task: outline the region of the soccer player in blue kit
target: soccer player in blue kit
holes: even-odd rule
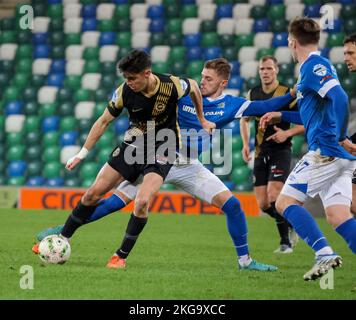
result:
[[[245,216],[238,200],[222,182],[222,181],[206,168],[202,164],[197,158],[202,149],[210,146],[210,135],[204,133],[195,113],[192,100],[187,96],[180,99],[178,103],[178,117],[183,143],[187,143],[185,154],[181,149],[180,156],[166,177],[165,183],[170,183],[183,190],[219,208],[225,213],[227,221],[227,227],[237,252],[239,269],[244,270],[275,271],[276,267],[260,263],[252,259],[249,254],[247,238],[247,228]],[[243,98],[222,94],[230,78],[231,67],[225,59],[221,58],[205,62],[200,87],[203,97],[203,109],[205,118],[216,124],[216,128],[222,128],[227,124],[244,115],[260,115],[272,109],[277,110],[290,103],[295,98],[289,93],[285,96],[263,101],[250,101]],[[125,181],[119,185],[114,194],[110,198],[101,201],[93,214],[86,222],[92,222],[124,207],[136,197],[138,187],[141,181],[139,178],[135,183]],[[137,239],[138,235],[132,236],[127,231],[124,239],[131,239],[132,245],[129,250],[122,246],[115,253],[107,264],[107,268],[125,268],[127,257]],[[38,241],[49,234],[60,233],[62,225],[54,228],[46,229],[38,235]],[[200,134],[194,136],[184,137],[190,129],[195,129]],[[198,144],[194,143],[193,139],[199,139]],[[209,143],[204,145],[207,138]],[[199,150],[193,150],[197,146]]]
[[[314,219],[306,209],[302,207],[307,198],[319,195],[322,200],[328,222],[346,242],[353,253],[356,253],[356,221],[350,211],[352,196],[351,178],[355,165],[356,157],[349,153],[351,143],[347,138],[347,129],[349,112],[348,107],[348,97],[339,82],[335,69],[329,61],[321,56],[317,49],[320,36],[320,26],[312,19],[304,17],[291,21],[289,27],[289,45],[294,59],[300,63],[300,73],[297,85],[297,100],[299,112],[276,112],[268,113],[262,117],[260,124],[264,127],[269,121],[278,119],[304,125],[309,151],[297,164],[289,176],[276,203],[277,211],[285,217],[292,225],[298,234],[315,252],[316,261],[312,268],[304,275],[304,280],[314,280],[326,273],[332,268],[340,267],[342,261],[341,257],[333,251]]]

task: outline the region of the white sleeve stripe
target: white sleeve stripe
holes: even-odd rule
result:
[[[333,80],[328,81],[323,87],[319,89],[318,94],[323,98],[324,98],[328,91],[334,87],[338,85],[340,85],[339,81],[335,79],[331,79]]]
[[[235,119],[243,117],[242,116],[243,112],[247,109],[251,102],[252,101],[248,100],[244,102],[241,106],[236,113],[234,117]]]

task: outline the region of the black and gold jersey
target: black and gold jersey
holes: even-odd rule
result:
[[[259,123],[260,117],[255,117],[255,157],[265,155],[276,150],[279,150],[287,148],[291,148],[291,138],[288,138],[284,143],[278,143],[272,140],[266,142],[266,138],[270,136],[276,132],[274,129],[274,125],[268,125],[264,131],[259,128]],[[276,89],[271,92],[267,93],[263,92],[262,86],[258,86],[253,88],[248,93],[247,99],[252,100],[265,100],[269,99],[273,97],[282,96],[286,94],[291,89],[286,86],[279,84]],[[283,130],[286,130],[290,128],[290,123],[286,122],[282,122],[275,124],[275,125]],[[291,110],[296,111],[297,107],[296,100],[289,105],[280,110]]]
[[[177,147],[180,143],[180,135],[177,116],[177,100],[186,95],[190,92],[190,85],[188,79],[183,79],[170,75],[154,74],[157,81],[157,85],[151,93],[147,94],[140,92],[134,92],[125,82],[117,88],[107,108],[111,114],[115,117],[119,116],[123,109],[126,108],[129,114],[130,126],[125,134],[124,141],[128,143],[133,142],[133,138],[142,135],[146,136],[149,131],[154,129],[156,135],[160,129],[172,129],[176,136]]]

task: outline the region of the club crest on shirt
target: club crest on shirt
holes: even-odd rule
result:
[[[325,76],[327,73],[327,69],[324,65],[320,64],[318,64],[313,67],[313,73],[319,76]]]

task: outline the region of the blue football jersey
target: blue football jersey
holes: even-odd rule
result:
[[[211,137],[206,131],[204,131],[197,117],[193,103],[190,97],[187,96],[182,98],[178,102],[178,119],[183,145],[189,148],[194,148],[198,147],[198,154],[210,147]],[[229,95],[223,95],[215,100],[203,98],[203,110],[206,120],[216,123],[216,129],[220,129],[235,119],[240,118],[243,112],[250,102],[244,98],[240,97],[236,97]],[[191,129],[196,130],[197,134]]]
[[[336,71],[328,59],[321,57],[318,52],[312,52],[300,67],[300,73],[297,85],[297,101],[301,119],[305,128],[305,134],[310,151],[320,150],[321,155],[330,156],[355,160],[356,158],[347,152],[344,148],[339,145],[340,129],[337,125],[337,119],[338,115],[333,108],[332,101],[326,97],[329,90],[336,86],[340,86]]]

